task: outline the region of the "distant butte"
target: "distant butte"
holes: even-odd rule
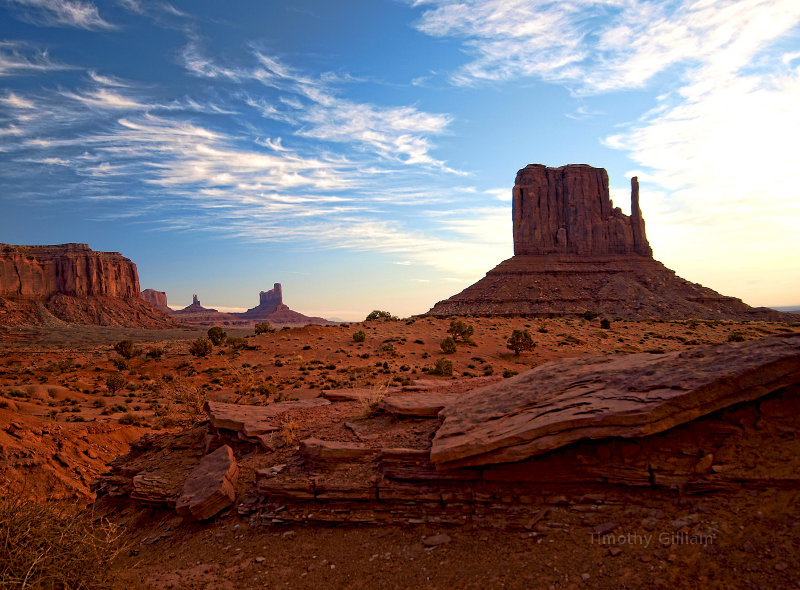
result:
[[[653,258],[639,204],[638,178],[632,178],[631,215],[626,215],[610,200],[608,176],[605,169],[578,164],[554,168],[532,163],[517,173],[512,200],[514,256],[488,272],[484,278],[453,297],[437,303],[426,315],[439,317],[473,315],[484,316],[560,316],[579,315],[590,309],[610,318],[640,319],[649,318],[677,319],[685,318],[754,320],[784,320],[797,318],[768,308],[754,308],[733,297],[724,296],[710,289],[681,278]]]
[[[280,283],[275,283],[272,290],[259,292],[259,305],[242,313],[232,313],[220,312],[215,309],[204,308],[201,304],[197,295],[193,295],[193,303],[183,309],[171,312],[176,317],[186,323],[207,326],[221,325],[226,326],[251,326],[256,323],[266,322],[281,326],[314,324],[325,325],[332,322],[320,317],[310,317],[292,310],[283,303],[282,287]],[[152,296],[143,292],[142,297],[147,298]]]
[[[142,301],[139,294],[139,281],[135,263],[116,252],[97,252],[90,249],[87,244],[70,243],[58,245],[18,245],[0,244],[0,325],[52,325],[61,322],[77,324],[119,326],[145,328],[174,328],[178,323],[163,312]]]

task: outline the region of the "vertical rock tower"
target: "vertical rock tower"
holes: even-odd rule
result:
[[[674,318],[785,319],[785,314],[766,308],[751,308],[736,298],[724,296],[701,285],[684,280],[653,258],[639,202],[639,186],[636,176],[631,181],[631,216],[626,215],[610,200],[608,174],[605,169],[579,164],[554,168],[532,163],[517,173],[512,200],[514,256],[498,265],[482,279],[455,296],[438,303],[426,314],[439,317],[468,315],[497,316],[529,315],[544,316],[582,315],[588,309],[607,316],[630,319],[651,318]]]

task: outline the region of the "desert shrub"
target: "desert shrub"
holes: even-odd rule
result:
[[[110,394],[114,394],[118,391],[123,388],[127,385],[127,381],[124,376],[118,373],[114,373],[106,377],[106,387]]]
[[[69,358],[58,361],[55,361],[50,363],[47,368],[48,370],[62,374],[76,368],[74,364],[74,359]]]
[[[147,350],[145,357],[158,360],[164,355],[165,351],[163,348],[158,347],[154,347]]]
[[[512,334],[507,340],[507,348],[513,351],[517,357],[521,352],[533,350],[535,347],[535,343],[527,330],[513,330]]]
[[[227,335],[225,331],[220,327],[216,326],[208,329],[207,334],[208,338],[214,346],[219,346],[223,344],[227,339]]]
[[[210,340],[206,338],[201,337],[192,342],[189,349],[190,354],[197,357],[204,357],[212,352],[212,344]]]
[[[366,334],[361,330],[359,330],[352,335],[353,340],[358,343],[364,342],[366,339]]]
[[[128,370],[130,367],[129,363],[125,359],[119,358],[121,359],[114,359],[113,358],[112,363],[117,369],[117,370],[122,371]]]
[[[746,340],[745,336],[742,332],[738,331],[734,331],[729,333],[727,339],[728,342],[742,342]]]
[[[165,424],[181,424],[190,426],[202,422],[207,419],[204,409],[206,398],[206,391],[181,378],[177,378],[166,384],[161,391],[162,396],[169,402],[169,409],[165,414]]]
[[[140,417],[130,412],[126,412],[123,416],[118,419],[118,423],[122,425],[142,426],[146,425],[146,421],[145,421]]]
[[[452,320],[449,327],[448,332],[455,341],[461,340],[464,342],[471,342],[471,337],[474,333],[474,328],[472,325],[468,325],[462,321],[458,320]]]
[[[493,374],[494,370],[492,366],[493,365],[485,365],[487,366],[483,367],[483,372],[484,376],[490,376]]]
[[[276,395],[278,391],[276,386],[270,383],[262,383],[253,388],[255,393],[266,398]]]
[[[385,394],[385,385],[371,388],[370,395],[359,400],[360,409],[359,416],[361,418],[368,418],[377,414],[380,410],[380,406]]]
[[[583,315],[584,319],[591,321],[597,318],[599,314],[595,311],[591,310],[586,310]]]
[[[267,322],[260,323],[256,323],[254,327],[254,331],[256,335],[274,333],[276,330]]]
[[[365,321],[384,320],[395,320],[398,318],[390,313],[391,312],[378,310],[374,310],[368,314]]]
[[[503,372],[503,377],[505,378],[509,378],[514,376],[518,374],[518,371],[506,368]]]
[[[116,527],[104,519],[95,519],[76,505],[68,503],[45,503],[24,499],[20,495],[0,496],[0,588],[75,588],[90,589],[111,587],[108,579],[109,565],[121,549]]]
[[[441,358],[437,360],[437,361],[431,373],[436,375],[449,376],[453,376],[453,363],[449,359]]]
[[[603,318],[600,323],[600,327],[603,329],[610,329],[611,325],[611,323],[609,319],[605,318]]]
[[[384,353],[393,354],[396,352],[395,345],[391,342],[384,342],[380,347],[380,351]]]
[[[242,337],[228,337],[227,342],[233,350],[239,350],[243,349],[247,347],[247,340]]]
[[[451,354],[456,352],[457,348],[456,342],[454,338],[450,336],[448,336],[440,343],[440,347],[445,354]]]
[[[114,350],[121,356],[126,359],[130,359],[142,353],[142,350],[134,345],[133,341],[128,339],[129,340],[123,340],[114,345]]]

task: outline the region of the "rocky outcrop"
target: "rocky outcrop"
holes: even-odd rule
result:
[[[138,273],[135,264],[117,252],[94,252],[85,244],[71,244],[40,246],[20,246],[0,244],[0,296],[44,300],[56,294],[80,297],[91,296],[107,296],[121,298],[137,297],[139,293]]]
[[[186,307],[179,310],[174,311],[175,314],[199,314],[218,313],[217,309],[210,308],[206,308],[201,305],[199,298],[197,294],[193,294],[193,299],[192,304]]]
[[[142,299],[157,309],[169,313],[172,311],[168,306],[166,293],[162,291],[157,291],[153,289],[146,289],[140,293]]]
[[[518,172],[513,190],[512,207],[515,255],[571,254],[584,256],[595,255],[637,255],[651,257],[652,252],[647,240],[638,200],[638,179],[632,178],[632,213],[630,217],[622,213],[621,209],[614,207],[609,195],[609,182],[606,170],[585,165],[574,165],[551,169],[540,164],[531,164]]]
[[[800,384],[800,334],[724,345],[700,347],[687,351],[656,355],[644,353],[622,356],[593,356],[547,363],[518,376],[468,393],[442,409],[443,422],[432,442],[431,461],[444,468],[516,462],[549,452],[584,439],[618,438],[637,438],[661,432],[730,406],[754,400],[787,387]]]
[[[609,195],[608,175],[604,169],[583,165],[549,168],[538,164],[528,166],[518,172],[513,193],[514,256],[498,265],[479,281],[453,297],[438,303],[426,314],[439,317],[466,315],[545,316],[579,315],[590,309],[610,318],[636,319],[651,318],[676,319],[685,318],[792,321],[800,318],[766,308],[752,308],[736,298],[725,296],[701,285],[684,280],[652,257],[639,204],[639,187],[637,177],[631,181],[631,216],[614,207]]]
[[[177,322],[143,301],[140,296],[138,274],[134,263],[117,252],[94,252],[85,244],[69,244],[45,246],[19,246],[0,244],[0,324],[11,325],[23,324],[46,325],[60,321],[69,323],[111,325],[146,328],[164,328],[177,326]]]

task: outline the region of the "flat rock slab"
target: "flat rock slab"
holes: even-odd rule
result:
[[[231,448],[225,445],[203,458],[198,466],[190,475],[184,484],[182,493],[176,504],[177,513],[187,519],[205,520],[215,515],[232,504],[236,497],[234,488],[238,474],[238,467]]]
[[[358,443],[335,441],[327,441],[314,438],[309,438],[300,442],[299,449],[302,456],[313,462],[329,462],[338,463],[367,462],[376,458],[381,452],[377,449],[372,449]]]
[[[800,383],[800,333],[738,343],[698,347],[691,350],[657,355],[597,356],[561,360],[548,363],[510,379],[460,395],[442,410],[443,422],[432,443],[431,460],[438,468],[446,468],[516,462],[586,439],[642,437],[661,432],[737,403],[754,400],[787,386]]]
[[[333,402],[356,401],[368,400],[379,395],[388,395],[400,391],[400,388],[384,388],[377,390],[373,388],[354,388],[350,389],[331,389],[322,391],[322,397]]]
[[[454,400],[453,394],[447,394],[427,392],[420,392],[401,395],[396,395],[383,399],[379,407],[389,413],[399,416],[418,417],[435,418],[446,405]]]
[[[254,437],[274,431],[278,428],[273,422],[274,418],[290,410],[313,408],[331,404],[327,399],[314,398],[305,400],[279,402],[264,406],[241,405],[221,402],[207,401],[204,406],[205,411],[214,427],[240,432],[249,437]]]

